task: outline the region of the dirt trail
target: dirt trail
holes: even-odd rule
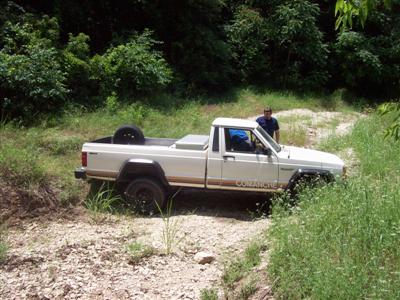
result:
[[[362,115],[354,112],[349,113],[337,112],[330,112],[326,111],[322,112],[315,112],[309,109],[292,109],[277,112],[272,115],[280,121],[282,131],[294,128],[301,128],[305,130],[307,137],[305,148],[306,147],[312,148],[319,142],[332,134],[343,135],[349,132],[354,124]],[[250,120],[255,120],[258,116],[249,117]]]
[[[174,254],[169,256],[163,255],[164,245],[162,241],[163,223],[161,217],[152,217],[110,216],[108,221],[98,225],[94,224],[82,208],[76,214],[48,220],[44,218],[28,219],[8,229],[8,241],[10,248],[6,261],[0,265],[0,299],[198,299],[201,289],[220,285],[224,260],[240,253],[251,239],[255,238],[268,228],[271,221],[267,218],[253,220],[250,211],[257,211],[260,202],[270,201],[266,196],[247,195],[232,193],[221,193],[197,191],[192,190],[180,193],[175,200],[174,206],[176,210],[171,220],[178,221],[178,236],[183,240],[175,247]],[[332,131],[341,134],[347,132],[358,117],[357,115],[328,112],[317,113],[303,109],[284,111],[274,114],[284,124],[285,118],[299,117],[295,124],[302,124],[306,116],[307,133],[310,147]],[[130,257],[126,249],[127,245],[134,241],[153,246],[157,253],[134,264],[130,263]],[[195,262],[194,255],[200,251],[206,251],[214,254],[216,260],[209,264],[201,265]],[[332,124],[327,127],[321,126],[324,122]]]

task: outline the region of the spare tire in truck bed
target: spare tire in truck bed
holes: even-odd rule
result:
[[[145,141],[144,135],[143,134],[141,130],[137,127],[133,125],[125,125],[116,130],[116,131],[113,136],[112,141],[113,144],[122,144],[143,145]]]

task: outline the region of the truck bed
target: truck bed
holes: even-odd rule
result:
[[[164,146],[169,147],[173,145],[177,141],[179,141],[177,139],[161,138],[151,138],[147,137],[146,136],[144,145],[147,146]],[[111,144],[112,142],[112,137],[110,136],[102,138],[89,142],[92,143],[98,143]]]
[[[187,135],[181,139],[159,138],[153,138],[145,137],[145,140],[143,146],[157,146],[172,147],[177,149],[196,150],[201,150],[199,151],[205,150],[208,146],[209,139],[208,136],[200,135]],[[91,143],[112,144],[112,136],[102,138],[89,142]]]
[[[188,135],[179,140],[166,138],[145,138],[145,142],[141,145],[127,144],[113,144],[111,136],[98,139],[84,144],[82,151],[87,153],[87,163],[86,172],[87,176],[100,179],[114,180],[116,179],[123,164],[128,160],[145,159],[159,163],[163,170],[168,181],[171,185],[205,187],[205,180],[208,144],[208,136],[198,136]]]

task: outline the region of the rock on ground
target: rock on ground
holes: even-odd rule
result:
[[[215,260],[215,256],[211,253],[205,252],[199,252],[195,254],[194,259],[198,264],[206,264],[210,263]]]

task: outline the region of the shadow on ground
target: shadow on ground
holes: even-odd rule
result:
[[[216,191],[197,189],[182,189],[173,199],[174,214],[193,214],[207,216],[212,216],[233,218],[243,220],[252,220],[258,217],[265,216],[270,214],[271,206],[273,195],[262,193],[250,193],[227,191]]]
[[[255,218],[269,216],[271,209],[271,205],[274,194],[265,193],[209,190],[192,188],[183,188],[170,193],[169,202],[172,198],[172,215],[188,215],[192,214],[202,216],[208,216],[234,218],[234,219],[248,221],[254,220]],[[117,203],[114,209],[120,213],[126,213],[130,211],[134,212],[134,208],[122,196],[121,201]],[[102,187],[102,182],[93,181],[88,196],[96,194]],[[117,195],[124,189],[117,189],[111,184],[105,188],[110,189]],[[159,218],[161,214],[156,214],[151,217]],[[163,207],[163,211],[167,212],[167,207]]]

